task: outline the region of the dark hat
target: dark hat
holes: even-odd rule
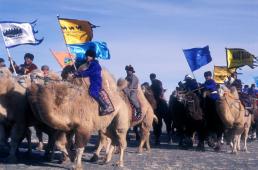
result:
[[[4,62],[6,61],[2,58],[0,58],[0,62]]]
[[[125,68],[126,71],[132,71],[134,74],[135,72],[134,68],[130,65],[127,65]]]
[[[24,59],[28,58],[32,60],[34,59],[34,55],[30,53],[27,53],[24,55]]]
[[[49,66],[45,65],[44,64],[41,68],[41,70],[49,70]]]
[[[212,76],[212,75],[211,71],[207,71],[204,73],[204,77]]]
[[[156,74],[155,73],[151,73],[150,76],[151,79],[155,79],[156,78]]]
[[[96,56],[96,52],[94,50],[90,49],[89,48],[85,54],[86,57],[90,56],[91,57],[95,58]]]

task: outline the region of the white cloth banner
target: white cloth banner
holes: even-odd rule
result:
[[[35,39],[32,25],[29,23],[17,23],[5,22],[1,23],[0,21],[0,28],[2,32],[3,37],[6,47],[8,48],[23,44],[29,44],[36,45],[40,43],[39,41]]]

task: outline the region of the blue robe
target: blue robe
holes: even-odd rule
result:
[[[75,73],[75,76],[78,77],[89,77],[90,81],[89,93],[94,99],[98,100],[100,91],[101,91],[102,87],[102,82],[101,71],[102,69],[98,61],[96,60],[90,61],[88,69]]]
[[[214,93],[217,92],[217,86],[214,80],[212,79],[208,79],[210,80],[206,80],[204,84],[203,85],[203,86],[206,91],[210,91],[211,93],[209,96],[211,99],[215,101],[219,99],[219,97],[218,93]]]

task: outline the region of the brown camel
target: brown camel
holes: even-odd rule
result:
[[[251,114],[247,113],[248,112],[244,107],[240,101],[239,98],[237,91],[235,87],[232,87],[230,90],[225,87],[221,87],[221,89],[219,89],[220,98],[217,103],[217,107],[218,113],[221,119],[225,126],[230,132],[232,135],[231,141],[232,143],[232,153],[237,153],[237,150],[240,150],[240,143],[241,135],[243,135],[244,141],[244,146],[243,151],[247,151],[247,147],[246,145],[249,131],[251,123]]]
[[[15,162],[16,158],[15,154],[18,147],[24,136],[26,135],[29,146],[29,152],[31,152],[30,137],[30,131],[28,131],[28,126],[27,115],[31,114],[31,109],[30,111],[29,105],[26,99],[26,88],[21,85],[12,75],[10,71],[6,68],[0,68],[0,125],[0,143],[5,145],[9,135],[7,135],[6,129],[10,129],[10,136],[11,140],[10,147],[10,151],[8,161]]]
[[[147,89],[142,90],[141,86],[139,84],[138,88],[138,92],[137,96],[139,100],[141,106],[142,114],[142,119],[136,122],[132,121],[133,110],[128,98],[124,92],[123,91],[124,88],[127,87],[127,81],[124,79],[120,78],[117,83],[120,94],[127,105],[127,106],[129,110],[129,117],[130,123],[128,128],[138,125],[140,126],[140,130],[141,134],[140,143],[138,150],[139,153],[143,153],[144,144],[148,152],[149,150],[150,152],[150,144],[149,142],[150,130],[152,126],[153,120],[157,122],[157,118],[154,114],[152,106],[146,98],[145,92],[146,93],[147,93]],[[99,157],[101,151],[104,146],[106,149],[106,153],[108,153],[110,148],[109,146],[111,139],[108,138],[105,134],[105,133],[109,133],[107,128],[106,129],[99,132],[100,138],[99,144],[96,151],[91,159],[91,161],[97,161]],[[151,100],[152,99],[149,93],[146,95],[149,96],[149,100]],[[156,106],[156,102],[152,102],[154,108]]]
[[[97,103],[89,96],[88,91],[89,80],[87,78],[79,79],[86,83],[86,87],[84,85],[78,85],[66,82],[50,83],[44,86],[42,85],[32,84],[29,97],[30,102],[37,111],[42,122],[55,129],[67,132],[75,132],[75,145],[76,149],[75,164],[75,169],[82,169],[82,165],[81,160],[85,145],[88,141],[92,133],[107,127],[112,133],[107,135],[113,140],[106,160],[108,163],[111,159],[115,143],[119,144],[120,152],[120,158],[118,162],[118,166],[123,166],[123,161],[124,151],[126,147],[126,135],[129,125],[129,111],[117,88],[114,78],[109,74],[107,70],[103,69],[102,71],[103,83],[103,87],[109,96],[114,106],[115,111],[108,115],[103,116],[99,116],[99,108]]]
[[[45,132],[50,128],[48,128],[40,122],[37,121],[33,115],[26,97],[26,89],[31,86],[31,82],[30,75],[21,76],[13,77],[10,71],[6,68],[0,68],[0,82],[1,80],[0,89],[0,141],[1,145],[5,145],[7,140],[8,140],[9,136],[7,129],[10,129],[10,133],[11,143],[10,152],[9,156],[7,160],[11,162],[16,162],[15,152],[18,148],[18,146],[22,140],[25,133],[27,139],[29,148],[28,152],[31,153],[31,133],[28,127],[33,126],[38,127]],[[50,72],[49,77],[56,80],[58,75],[53,72]],[[60,136],[57,144],[64,145],[63,138]],[[32,71],[40,77],[43,73],[39,70]],[[54,142],[50,136],[49,145],[47,146],[51,147],[50,144],[52,145]],[[51,131],[50,135],[54,135]]]

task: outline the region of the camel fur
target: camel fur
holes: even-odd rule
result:
[[[138,148],[138,152],[141,153],[143,152],[143,147],[145,144],[147,151],[150,151],[150,144],[149,142],[150,130],[152,126],[153,120],[157,121],[157,117],[154,114],[152,106],[148,101],[146,98],[140,85],[138,85],[138,91],[137,96],[139,100],[142,112],[142,119],[136,122],[132,122],[133,110],[130,103],[128,98],[123,91],[124,88],[127,87],[127,81],[121,78],[117,81],[117,85],[120,92],[120,94],[127,106],[129,111],[129,118],[130,122],[129,126],[132,127],[139,125],[141,134],[140,144]],[[100,136],[100,139],[99,144],[96,151],[91,159],[93,161],[97,161],[99,157],[101,151],[103,147],[106,147],[106,152],[110,151],[109,150],[110,139],[102,133],[106,130],[103,130],[99,132]]]
[[[244,146],[243,150],[247,152],[247,146],[246,146],[248,135],[249,130],[251,125],[251,114],[247,113],[248,112],[244,107],[240,101],[239,98],[237,91],[235,87],[230,88],[232,89],[228,89],[224,86],[219,89],[220,99],[217,103],[217,107],[218,113],[221,119],[225,126],[229,131],[232,135],[231,139],[232,145],[232,153],[237,153],[238,150],[240,150],[240,143],[241,135],[243,136],[244,142]]]
[[[115,80],[113,78],[107,70],[103,69],[102,71],[103,83],[103,87],[108,94],[116,110],[109,115],[99,116],[99,110],[97,102],[89,96],[88,92],[89,82],[88,78],[79,79],[82,85],[78,85],[66,82],[50,83],[44,86],[42,85],[32,84],[29,98],[30,102],[35,109],[42,122],[55,129],[67,132],[75,132],[75,145],[76,149],[75,164],[75,169],[82,169],[81,160],[85,145],[88,141],[93,132],[103,129],[108,128],[111,133],[107,135],[113,140],[106,160],[106,163],[110,161],[112,157],[112,153],[116,144],[118,144],[120,149],[120,157],[118,163],[119,166],[123,166],[123,161],[124,151],[127,145],[126,140],[126,133],[127,133],[130,121],[128,115],[129,115],[129,111],[117,88]]]

